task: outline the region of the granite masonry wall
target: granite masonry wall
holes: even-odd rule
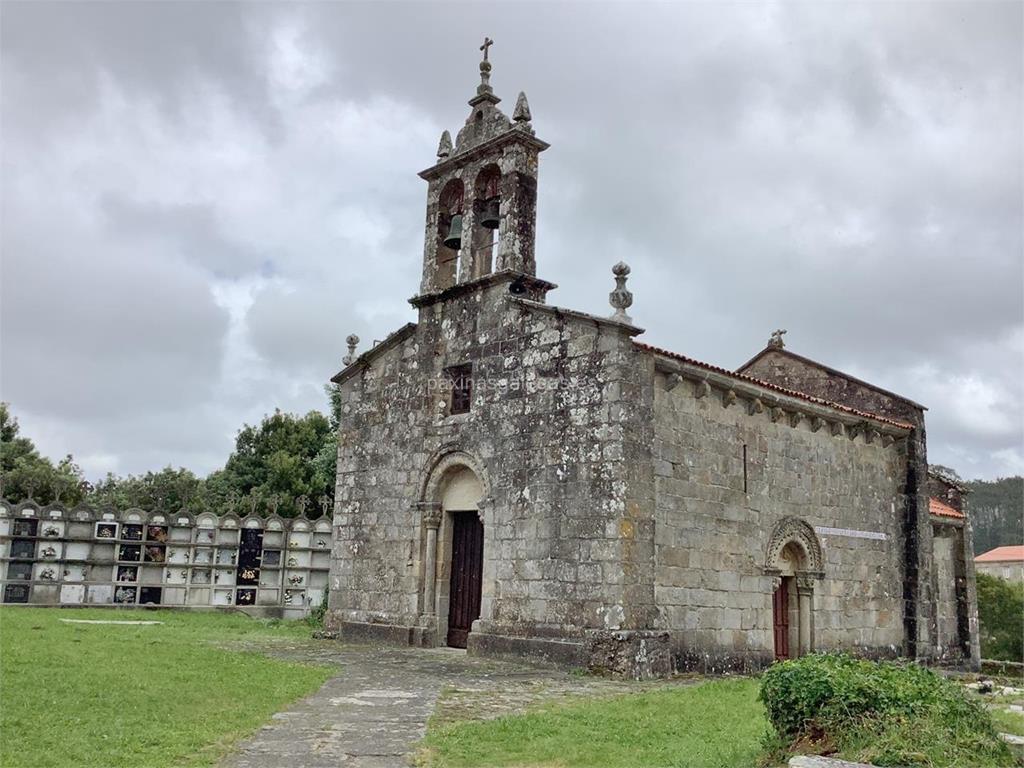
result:
[[[906,454],[904,441],[865,440],[865,432],[853,437],[795,413],[780,418],[769,409],[753,410],[749,399],[728,400],[727,390],[703,389],[704,384],[685,380],[669,389],[667,375],[659,372],[655,386],[656,585],[659,625],[669,630],[679,666],[709,670],[760,667],[774,658],[772,595],[780,581],[768,561],[773,532],[788,519],[796,518],[812,526],[822,549],[821,570],[806,585],[811,595],[811,642],[814,650],[850,649],[869,656],[896,656],[903,650],[901,525]]]
[[[981,662],[977,636],[977,604],[971,559],[972,538],[969,521],[961,530],[957,559],[969,561],[962,569],[962,589],[954,592],[961,607],[938,606],[936,600],[949,599],[935,594],[934,547],[932,541],[935,520],[929,514],[929,484],[924,407],[907,399],[790,352],[782,347],[769,347],[740,369],[743,373],[782,386],[913,425],[913,431],[907,445],[907,459],[903,493],[909,501],[904,508],[902,541],[904,549],[903,613],[907,640],[904,654],[923,660],[950,660],[952,647],[963,649],[953,654],[962,656],[975,666]],[[937,615],[957,611],[961,614],[959,642],[952,645],[940,643],[937,637]]]
[[[381,636],[430,645],[444,643],[452,524],[447,510],[438,510],[448,474],[467,467],[477,475],[484,490],[478,505],[484,526],[484,559],[481,615],[469,640],[481,652],[528,652],[578,661],[587,630],[624,630],[650,626],[655,612],[650,567],[653,555],[653,495],[650,481],[651,393],[635,363],[632,327],[560,310],[509,292],[516,275],[499,274],[450,290],[442,299],[420,307],[420,320],[339,378],[343,399],[336,495],[335,543],[329,623],[350,636]],[[472,364],[472,408],[468,413],[450,414],[446,368]],[[433,579],[426,572],[428,526],[436,514],[437,550]]]
[[[706,371],[653,354],[632,338],[640,329],[543,304],[547,284],[526,282],[529,299],[509,290],[522,276],[498,273],[455,287],[420,305],[419,323],[400,330],[336,377],[343,395],[328,625],[348,638],[376,638],[423,645],[445,644],[450,576],[452,519],[443,502],[448,480],[469,468],[482,487],[477,505],[484,532],[481,612],[468,639],[471,653],[521,653],[618,670],[630,668],[629,656],[664,659],[663,668],[757,668],[774,658],[772,594],[785,577],[792,581],[793,646],[805,649],[849,648],[873,656],[896,656],[904,651],[902,525],[909,428],[780,393],[723,372],[712,387]],[[447,369],[471,364],[473,388],[470,412],[451,414]],[[782,545],[797,541],[807,558],[792,573],[784,572]]]
[[[973,538],[970,516],[967,509],[967,491],[962,487],[937,475],[929,474],[927,488],[929,497],[943,502],[963,514],[962,518],[931,515],[933,568],[932,573],[932,589],[934,597],[933,626],[936,659],[940,662],[976,666],[980,663],[980,648],[976,596],[975,565],[973,557]]]

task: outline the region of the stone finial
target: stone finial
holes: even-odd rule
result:
[[[633,304],[633,295],[626,287],[626,280],[631,271],[629,266],[623,262],[619,262],[612,269],[616,282],[616,287],[609,295],[610,304],[616,310],[611,317],[615,321],[632,324],[632,318],[625,312]]]
[[[784,329],[776,329],[771,335],[768,344],[768,348],[780,349],[784,348],[785,345],[782,337],[788,332]]]
[[[348,354],[344,356],[342,361],[345,366],[348,366],[352,364],[356,358],[355,353],[356,348],[360,340],[358,336],[353,333],[346,338],[346,343],[348,347]]]
[[[448,130],[444,130],[441,135],[437,152],[437,157],[442,159],[450,156],[453,148],[451,136]]]
[[[513,113],[513,120],[517,123],[523,123],[531,121],[532,117],[529,105],[526,97],[525,92],[520,92],[515,105]]]

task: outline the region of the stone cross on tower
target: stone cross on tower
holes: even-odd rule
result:
[[[489,62],[488,51],[493,42],[489,37],[485,37],[484,43],[479,47],[483,54],[483,58],[479,65],[481,82],[477,89],[477,96],[488,95],[495,99],[489,81],[490,74],[492,66]]]

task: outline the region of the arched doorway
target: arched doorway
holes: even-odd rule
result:
[[[823,577],[823,560],[821,547],[813,528],[806,522],[797,518],[784,518],[776,527],[768,547],[765,572],[777,578],[772,596],[773,640],[774,659],[779,660],[793,658],[813,651],[813,595],[815,582]]]
[[[493,596],[488,584],[493,583],[493,565],[485,557],[488,537],[484,522],[489,500],[489,485],[485,470],[475,457],[452,446],[439,451],[428,465],[429,469],[424,478],[419,502],[415,505],[421,512],[423,525],[421,626],[425,632],[424,641],[429,645],[448,645],[466,648],[474,620],[488,617]]]
[[[468,467],[453,469],[445,479],[441,504],[450,532],[450,545],[448,549],[448,608],[446,641],[448,646],[465,649],[473,621],[480,617],[483,568],[483,525],[479,515],[478,503],[482,495],[482,486],[474,472]]]

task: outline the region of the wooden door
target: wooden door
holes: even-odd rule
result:
[[[465,649],[472,622],[480,616],[483,555],[483,527],[476,511],[453,512],[453,536],[447,645]]]
[[[775,660],[789,659],[789,623],[788,594],[789,588],[788,579],[783,578],[780,585],[773,594],[773,624]]]

